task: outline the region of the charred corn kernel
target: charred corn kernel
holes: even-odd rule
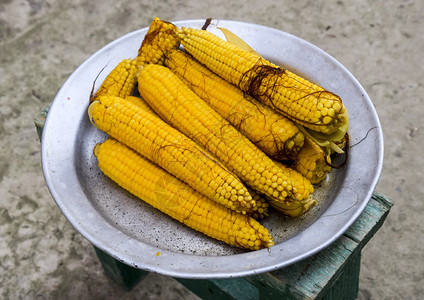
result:
[[[242,91],[246,92],[295,121],[313,130],[326,133],[332,133],[345,126],[348,122],[347,112],[340,97],[305,79],[275,65],[258,55],[240,48],[223,40],[217,36],[205,30],[184,27],[180,29],[174,29],[179,35],[185,50],[201,63],[220,76],[231,83],[237,85]],[[333,116],[326,113],[331,107]]]
[[[123,98],[132,94],[134,90],[135,85],[137,81],[136,72],[137,74],[137,68],[135,60],[128,59],[124,59],[111,71],[101,85],[96,93],[91,97],[90,101],[95,101],[99,97],[104,95],[111,96],[115,96]]]
[[[138,51],[138,55],[136,59],[137,63],[139,67],[143,66],[149,63],[158,64],[162,64],[164,56],[169,50],[178,48],[180,45],[180,39],[174,29],[175,27],[174,25],[168,22],[161,20],[158,18],[154,18],[142,43]]]
[[[304,176],[309,179],[312,184],[316,184],[320,182],[325,179],[327,173],[331,171],[331,166],[327,162],[326,154],[321,147],[320,147],[307,137],[306,136],[304,145],[301,149],[294,161],[293,168]]]
[[[232,245],[252,250],[257,250],[275,245],[267,229],[249,216],[237,213],[213,201],[199,193],[183,182],[119,142],[113,139],[107,139],[104,143],[96,145],[94,152],[97,157],[99,167],[105,175],[109,177],[123,188],[164,213],[184,224],[211,237],[225,242]]]
[[[118,97],[102,96],[89,106],[89,117],[95,126],[157,164],[208,197],[232,209],[245,213],[250,211],[255,203],[245,187],[235,175],[230,172],[212,156],[187,137],[158,118],[127,100]],[[231,204],[228,199],[235,188],[235,194],[242,196],[242,200]],[[222,194],[218,193],[216,186],[222,187],[226,191]],[[215,185],[211,188],[210,183],[213,179]],[[235,182],[237,188],[232,187]]]
[[[164,64],[169,68],[201,98],[206,102],[225,119],[238,129],[258,147],[267,154],[276,159],[286,159],[293,158],[302,146],[304,139],[304,135],[293,122],[279,114],[260,102],[245,94],[235,86],[229,83],[196,61],[188,54],[180,50],[174,50],[167,53]]]
[[[307,198],[300,201],[284,202],[279,202],[271,200],[269,202],[270,206],[275,209],[279,212],[285,215],[292,217],[299,217],[305,213],[311,210],[312,207],[316,205],[317,201],[315,200],[310,197]]]
[[[304,192],[304,180],[292,175],[294,171],[288,168],[278,166],[263,152],[253,144],[235,128],[224,119],[205,102],[200,98],[174,74],[167,67],[151,64],[144,67],[139,76],[138,86],[140,94],[145,100],[158,114],[163,119],[213,154],[231,171],[249,186],[257,191],[268,195],[277,201],[284,201],[287,197],[295,199],[302,199],[307,196]],[[278,185],[275,189],[271,185],[279,179],[287,182],[286,186]],[[268,184],[266,178],[276,178]]]

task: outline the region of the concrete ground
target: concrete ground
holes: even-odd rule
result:
[[[91,54],[109,42],[131,31],[147,26],[155,15],[167,21],[210,17],[239,20],[266,25],[286,31],[307,40],[328,52],[348,68],[362,84],[373,101],[382,123],[385,140],[385,157],[383,171],[377,190],[392,198],[395,204],[385,224],[363,251],[359,299],[420,299],[424,293],[424,251],[423,200],[424,194],[422,149],[424,145],[424,132],[422,116],[424,66],[422,56],[424,45],[424,2],[411,0],[359,1],[334,0],[330,1],[233,1],[161,0],[157,1],[101,0],[92,1],[16,0],[1,0],[0,5],[0,270],[0,298],[5,299],[116,299],[193,299],[197,298],[172,279],[159,275],[151,274],[131,292],[125,291],[116,286],[105,276],[90,244],[74,230],[56,206],[45,185],[40,162],[40,144],[32,121],[39,111],[50,102],[71,72]]]

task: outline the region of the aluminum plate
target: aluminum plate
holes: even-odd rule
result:
[[[90,125],[87,113],[89,96],[97,76],[95,90],[112,69],[124,58],[134,58],[148,28],[132,32],[110,43],[92,55],[73,72],[58,92],[52,104],[46,121],[42,139],[42,165],[47,185],[56,203],[69,222],[90,242],[113,257],[134,267],[175,277],[192,278],[224,278],[250,275],[278,269],[302,260],[326,247],[339,238],[361,213],[369,201],[381,173],[383,157],[383,138],[380,123],[372,102],[361,85],[347,69],[327,53],[302,39],[282,31],[258,25],[236,21],[214,20],[208,29],[223,38],[217,27],[224,27],[232,31],[243,39],[266,58],[315,82],[341,96],[348,110],[350,121],[349,133],[352,145],[347,165],[342,169],[332,171],[325,182],[316,187],[314,196],[320,202],[311,212],[298,219],[286,219],[273,212],[264,224],[275,238],[276,246],[251,253],[228,246],[187,228],[124,191],[102,174],[92,153],[95,144],[104,140],[107,136]],[[204,19],[173,22],[178,26],[202,27]]]

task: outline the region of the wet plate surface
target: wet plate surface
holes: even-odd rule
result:
[[[264,57],[313,81],[341,96],[349,112],[351,148],[347,165],[342,170],[333,170],[325,182],[315,188],[315,197],[319,203],[312,211],[303,217],[295,220],[286,219],[274,213],[264,223],[274,237],[277,244],[269,249],[252,252],[246,252],[213,240],[182,225],[137,199],[106,178],[97,167],[97,162],[92,152],[94,145],[105,140],[106,135],[93,127],[88,120],[87,112],[88,102],[93,83],[102,69],[96,83],[96,89],[110,72],[123,58],[134,58],[148,28],[130,33],[114,41],[95,53],[76,69],[59,91],[50,109],[43,133],[42,148],[42,163],[47,185],[56,203],[72,225],[94,245],[114,257],[132,266],[176,277],[197,278],[219,278],[249,275],[277,269],[299,261],[321,250],[337,239],[356,219],[365,207],[376,185],[381,172],[383,155],[383,139],[379,121],[371,101],[357,80],[336,60],[320,49],[301,39],[281,31],[253,24],[222,20],[213,22],[207,29],[223,37],[217,27],[226,27],[242,38]],[[204,20],[175,21],[176,26],[202,27]]]

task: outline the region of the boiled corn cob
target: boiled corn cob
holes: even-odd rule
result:
[[[309,181],[289,168],[279,167],[267,156],[236,129],[225,120],[192,91],[174,74],[167,67],[151,64],[144,67],[139,75],[138,86],[140,94],[151,107],[167,122],[191,138],[217,157],[220,161],[249,186],[259,192],[267,195],[277,201],[292,199],[302,200],[314,191]]]
[[[138,51],[138,55],[136,59],[125,59],[118,64],[105,79],[96,93],[90,97],[90,102],[94,101],[99,97],[103,95],[115,96],[124,98],[133,94],[134,89],[137,79],[140,67],[141,67],[149,63],[161,63],[163,60],[163,55],[169,51],[169,50],[178,48],[180,44],[180,39],[173,29],[175,26],[170,23],[155,18],[150,27]]]
[[[295,170],[292,170],[294,169],[288,167],[279,161],[277,161],[273,160],[274,164],[281,169],[285,170],[285,172],[286,176],[292,180],[292,182],[298,183],[296,185],[297,193],[303,195],[303,197],[297,197],[293,199],[287,199],[283,202],[288,203],[294,200],[295,201],[301,201],[311,196],[314,189],[310,181],[301,174]]]
[[[279,212],[292,217],[298,217],[303,214],[310,210],[317,202],[313,197],[312,199],[312,194],[307,195],[309,196],[299,199],[290,200],[281,202],[271,198],[265,195],[269,203],[269,205],[273,207],[279,211]],[[292,181],[298,181],[305,180],[304,176],[292,168],[288,168],[288,176],[294,180]],[[274,160],[274,163],[281,168],[285,168],[286,167],[282,162]],[[311,182],[307,179],[306,179],[309,185]],[[306,194],[302,189],[300,192]],[[308,184],[303,187],[308,187]],[[253,194],[252,197],[256,197]]]
[[[244,94],[240,89],[224,80],[196,61],[188,54],[180,50],[172,50],[165,57],[164,64],[170,69],[200,97],[224,118],[241,131],[246,136],[258,147],[267,154],[276,159],[286,159],[293,158],[297,153],[303,144],[304,139],[304,135],[292,121],[275,112],[267,106],[249,96]]]
[[[132,95],[137,79],[136,74],[138,69],[137,68],[135,60],[129,59],[124,59],[111,71],[101,85],[96,93],[91,97],[90,102],[94,101],[101,96],[105,95],[110,96],[115,96],[123,98],[127,96]]]
[[[148,112],[156,117],[159,117],[155,112],[144,100],[144,99],[134,96],[128,96],[124,99],[144,110]]]
[[[268,215],[268,203],[264,197],[262,197],[257,193],[253,190],[248,188],[248,192],[252,197],[255,202],[255,204],[252,209],[250,213],[251,217],[262,220],[263,219]],[[141,98],[133,96],[131,96],[124,98],[127,100],[143,109],[157,117],[159,117],[151,107]]]
[[[162,64],[163,62],[164,54],[173,49],[177,49],[180,45],[180,38],[177,34],[174,29],[175,26],[169,22],[163,21],[158,18],[154,18],[142,43],[138,51],[138,55],[136,59],[138,67],[141,67],[145,65],[150,63],[157,64]]]
[[[254,190],[248,188],[248,190],[254,200],[255,200],[256,204],[250,215],[253,218],[258,220],[262,220],[270,214],[268,214],[269,210],[269,201]]]
[[[331,167],[329,159],[323,149],[310,139],[306,136],[304,145],[298,154],[294,161],[293,168],[300,173],[305,177],[310,180],[311,184],[317,184],[325,179],[327,173],[331,171],[332,167]]]
[[[257,250],[275,245],[267,229],[249,216],[236,213],[212,201],[172,175],[163,170],[114,139],[107,139],[104,143],[96,145],[94,152],[98,160],[99,167],[105,174],[122,187],[149,204],[182,223],[213,238],[223,241],[228,244],[252,250]]]
[[[247,213],[254,207],[255,203],[247,190],[237,177],[219,163],[209,154],[181,133],[151,114],[127,100],[117,97],[101,96],[89,106],[88,112],[90,119],[95,126],[157,164],[211,199],[234,210]]]
[[[219,38],[215,35],[205,30],[184,27],[180,29],[173,27],[179,35],[185,50],[211,70],[231,83],[236,85],[243,91],[248,93],[288,117],[304,126],[313,130],[329,134],[340,130],[347,131],[348,123],[347,112],[339,96],[332,93],[315,84],[308,81],[287,70],[278,67],[260,56],[240,48]]]

